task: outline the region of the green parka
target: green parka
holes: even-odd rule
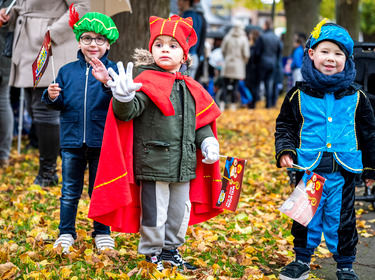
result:
[[[138,180],[143,180],[173,182],[185,182],[195,178],[196,158],[196,150],[201,147],[203,140],[208,137],[215,137],[209,125],[196,130],[195,115],[195,102],[184,81],[175,79],[170,99],[175,110],[175,116],[164,116],[160,110],[145,93],[140,91],[136,93],[135,97],[132,101],[125,103],[113,99],[113,110],[117,119],[124,121],[128,121],[133,119],[134,131],[134,166],[135,178]],[[138,66],[137,70],[138,74],[146,70],[167,71],[154,64]]]

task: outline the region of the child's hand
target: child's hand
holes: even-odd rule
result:
[[[92,70],[92,75],[99,81],[106,85],[108,81],[112,81],[111,77],[109,75],[107,70],[105,66],[98,58],[94,57],[95,58],[92,58],[90,62],[89,62],[93,69]]]
[[[292,157],[288,154],[281,156],[280,161],[280,166],[283,167],[287,167],[292,168],[293,166],[293,161]]]
[[[374,185],[375,181],[374,179],[365,179],[365,182],[366,186],[370,187],[370,186]]]
[[[202,154],[205,158],[201,161],[204,163],[208,164],[212,164],[216,162],[220,158],[219,151],[219,144],[216,138],[214,137],[208,137],[202,142],[201,146]]]
[[[6,8],[2,8],[0,11],[0,21],[1,25],[0,26],[4,23],[8,22],[10,18],[10,16],[6,14]]]
[[[121,61],[117,63],[119,75],[111,68],[108,69],[109,76],[112,76],[113,80],[108,81],[108,86],[110,86],[114,98],[121,102],[130,102],[134,97],[136,91],[142,87],[142,83],[134,83],[132,77],[133,63],[129,62],[127,66],[127,72],[125,73],[124,67]]]
[[[58,83],[53,83],[55,84],[50,84],[48,88],[48,93],[49,97],[51,100],[55,100],[60,94],[61,88],[60,88]]]

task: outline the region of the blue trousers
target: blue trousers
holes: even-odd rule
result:
[[[306,228],[297,222],[293,222],[292,234],[295,238],[294,243],[294,250],[296,254],[296,259],[306,262],[310,262],[314,249],[320,245],[322,232],[324,235],[328,249],[332,253],[338,268],[342,268],[346,267],[351,268],[352,264],[355,260],[356,250],[356,245],[358,242],[358,234],[356,228],[356,221],[354,205],[355,199],[355,174],[343,170],[343,171],[332,173],[318,173],[326,179],[323,189],[322,197],[318,208],[313,218]],[[298,173],[297,178],[297,183],[301,179],[302,175]]]
[[[84,181],[84,173],[88,162],[89,178],[89,186],[88,191],[90,198],[92,193],[99,160],[100,148],[91,148],[84,144],[81,148],[62,148],[62,172],[63,182],[60,201],[60,222],[59,226],[60,234],[70,234],[76,239],[76,231],[75,224],[79,200],[82,194]],[[98,222],[94,221],[94,231],[92,236],[94,237],[98,234],[110,234],[110,229],[109,227]]]

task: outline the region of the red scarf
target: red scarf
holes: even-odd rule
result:
[[[135,184],[133,169],[133,121],[125,122],[115,119],[111,101],[108,112],[104,132],[101,153],[98,168],[90,205],[88,217],[111,227],[113,231],[133,233],[139,231],[140,223],[140,187]],[[165,116],[174,116],[174,109],[170,100],[170,95],[176,78],[184,81],[195,100],[196,108],[196,129],[210,124],[215,135],[217,138],[216,124],[215,120],[221,112],[209,94],[200,84],[190,77],[177,73],[176,75],[169,73],[150,70],[145,70],[133,81],[143,83],[141,90],[155,103]],[[189,225],[205,221],[221,213],[223,210],[214,206],[221,190],[221,178],[219,162],[211,165],[202,163],[201,149],[197,149],[197,157],[196,178],[190,181],[190,199],[192,206]]]

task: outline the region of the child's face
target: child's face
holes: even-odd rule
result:
[[[346,57],[343,51],[336,44],[329,41],[324,41],[319,43],[315,49],[309,49],[308,53],[311,60],[313,60],[315,68],[322,73],[326,75],[333,75],[341,72],[344,70],[346,59]]]
[[[106,51],[110,49],[110,45],[108,41],[105,36],[102,35],[94,32],[86,32],[81,35],[79,42],[79,47],[81,50],[87,62],[91,61],[91,59],[95,57],[99,59],[104,55]]]
[[[152,54],[155,61],[158,66],[170,72],[174,73],[178,71],[184,62],[184,53],[182,48],[175,38],[165,35],[159,35],[154,41],[152,47]]]

